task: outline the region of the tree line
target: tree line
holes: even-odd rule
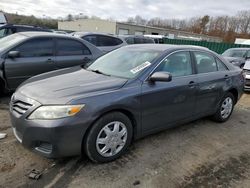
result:
[[[236,38],[250,38],[250,10],[245,11],[239,11],[236,15],[232,16],[211,16],[207,15],[200,17],[195,17],[188,19],[164,19],[157,17],[147,20],[138,15],[134,17],[127,18],[127,23],[130,23],[149,26],[166,28],[170,29],[174,29],[191,32],[193,33],[204,34],[212,36],[216,36],[222,38],[224,42],[234,43]]]
[[[47,17],[45,18],[38,18],[34,16],[27,16],[15,14],[8,13],[4,13],[8,21],[8,23],[15,24],[19,24],[28,25],[37,26],[45,28],[53,29],[57,29],[57,25],[58,23],[57,19],[52,19]]]
[[[232,16],[213,16],[207,15],[200,17],[195,17],[188,19],[165,19],[158,17],[152,18],[148,20],[138,15],[134,17],[129,17],[126,22],[135,24],[144,25],[163,28],[174,29],[191,32],[193,33],[204,34],[212,36],[216,36],[222,38],[224,42],[234,43],[235,38],[250,38],[250,10],[245,11],[239,11],[236,15]],[[89,17],[81,13],[77,15],[73,15],[69,14],[63,18],[54,19],[47,17],[42,18],[38,18],[34,16],[27,16],[9,13],[5,13],[6,16],[9,23],[16,24],[24,24],[43,27],[53,29],[57,29],[58,20],[62,21],[63,20],[72,21],[72,20],[92,18],[101,19],[101,18],[95,16]],[[114,21],[114,19],[110,18],[108,20]]]

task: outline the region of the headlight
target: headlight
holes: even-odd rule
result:
[[[45,120],[56,119],[63,118],[76,115],[85,105],[63,105],[61,106],[42,106],[35,110],[28,118],[30,120],[38,119]]]

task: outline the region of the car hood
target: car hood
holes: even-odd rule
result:
[[[19,93],[27,97],[35,100],[43,104],[65,104],[74,99],[81,97],[85,97],[93,95],[97,95],[102,93],[107,92],[121,88],[127,81],[127,79],[118,78],[95,73],[90,71],[85,70],[80,67],[74,67],[72,68],[64,69],[43,74],[29,79],[25,82],[17,89],[17,93]]]

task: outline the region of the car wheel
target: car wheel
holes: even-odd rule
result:
[[[122,155],[131,143],[133,131],[132,124],[130,120],[127,116],[122,113],[118,112],[114,112],[103,116],[96,122],[90,130],[85,140],[84,145],[84,149],[86,154],[92,161],[96,162],[100,162],[100,163],[113,161]]]
[[[240,67],[242,70],[244,68],[244,64],[241,64]]]
[[[227,121],[230,117],[233,111],[235,103],[235,99],[233,95],[234,94],[228,93],[223,97],[223,98],[220,104],[219,108],[215,114],[213,115],[212,119],[218,122],[223,122]]]

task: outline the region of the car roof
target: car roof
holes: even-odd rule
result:
[[[93,32],[75,32],[76,35],[84,36],[89,35],[102,35],[106,36],[117,37],[112,34],[107,33]]]
[[[242,47],[240,48],[230,48],[226,50],[250,50],[250,48],[248,47]]]
[[[117,35],[118,37],[122,37],[127,38],[128,37],[141,38],[150,38],[150,39],[152,38],[142,35]]]
[[[37,26],[28,25],[14,24],[5,24],[0,27],[20,27],[33,28],[40,29],[49,30],[49,29]]]
[[[186,45],[180,45],[164,44],[151,44],[147,43],[149,44],[137,44],[129,45],[122,48],[130,48],[145,49],[155,51],[155,50],[158,51],[163,51],[161,52],[168,50],[201,50],[210,52],[211,51],[207,48],[198,46]]]
[[[64,35],[56,33],[50,32],[44,32],[34,31],[30,31],[28,32],[20,32],[15,34],[20,35],[22,35],[28,37],[59,37],[70,38],[75,39],[77,38],[69,35]]]

